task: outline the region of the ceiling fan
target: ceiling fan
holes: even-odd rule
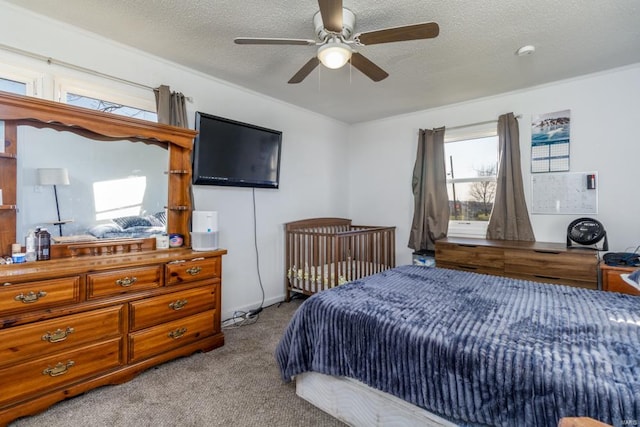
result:
[[[318,0],[320,10],[314,16],[313,21],[317,40],[309,39],[275,38],[253,38],[241,37],[233,40],[237,44],[270,45],[309,45],[318,46],[317,54],[306,63],[287,83],[293,84],[302,82],[320,63],[329,68],[336,69],[342,67],[348,62],[353,66],[375,82],[382,81],[389,74],[357,51],[358,47],[370,45],[402,41],[435,38],[439,33],[439,27],[437,23],[431,22],[395,27],[360,33],[352,35],[355,24],[355,13],[343,7],[342,0]]]

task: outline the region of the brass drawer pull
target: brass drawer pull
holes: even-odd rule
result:
[[[192,267],[187,269],[186,272],[191,275],[194,276],[200,273],[202,269],[200,268],[202,267],[195,266],[197,267]]]
[[[71,360],[69,360],[66,364],[59,362],[56,366],[52,368],[50,367],[46,369],[43,371],[43,375],[47,375],[51,377],[55,377],[61,375],[62,375],[68,372],[68,369],[74,366],[75,362]]]
[[[14,297],[15,301],[20,301],[25,304],[35,302],[39,300],[41,298],[47,295],[48,294],[44,291],[38,291],[36,294],[32,291],[25,295],[22,293]]]
[[[177,311],[178,310],[182,309],[188,302],[187,298],[183,300],[178,300],[169,304],[169,308],[170,308]]]
[[[181,337],[187,332],[187,328],[183,327],[181,328],[180,328],[170,332],[168,335],[169,337],[173,339],[177,339]]]
[[[70,327],[67,327],[66,330],[58,329],[54,333],[48,332],[41,337],[42,341],[47,341],[51,343],[54,343],[66,340],[66,339],[70,334],[75,332],[74,328]]]
[[[121,279],[117,279],[116,282],[117,285],[124,287],[128,287],[134,284],[137,280],[138,279],[134,276],[135,277],[126,277]]]

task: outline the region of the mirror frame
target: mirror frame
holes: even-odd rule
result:
[[[190,247],[190,224],[192,207],[191,192],[191,154],[196,131],[74,106],[52,101],[18,95],[0,91],[0,121],[4,121],[4,152],[0,152],[0,187],[4,199],[0,205],[0,255],[11,254],[11,244],[22,240],[17,240],[16,231],[16,221],[18,208],[16,204],[17,142],[17,126],[30,126],[72,132],[93,140],[111,141],[120,140],[138,141],[160,145],[168,149],[169,159],[167,167],[168,198],[166,207],[167,213],[167,233],[178,233],[184,235],[184,247]],[[71,256],[63,247],[69,245],[52,245],[52,258]],[[155,242],[148,238],[141,249],[155,249]],[[54,251],[54,246],[61,250]]]

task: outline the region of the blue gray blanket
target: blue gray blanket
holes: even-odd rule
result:
[[[502,426],[555,426],[562,416],[588,416],[613,425],[638,425],[640,421],[640,297],[510,279],[465,272],[417,266],[402,266],[311,296],[296,312],[276,350],[276,358],[285,382],[304,371],[314,371],[330,375],[350,377],[459,423]]]

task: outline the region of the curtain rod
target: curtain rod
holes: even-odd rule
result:
[[[58,65],[70,69],[121,83],[124,83],[131,86],[139,88],[153,91],[155,88],[118,77],[110,75],[91,69],[76,65],[49,57],[9,46],[4,44],[0,44],[1,49],[46,62],[50,65]],[[185,97],[186,101],[193,102],[192,97]]]
[[[488,120],[490,121],[486,121],[457,126],[451,127],[445,127],[445,130],[451,130],[460,129],[468,127],[477,126],[494,123],[498,123],[498,120]],[[516,119],[522,118],[521,114],[515,116]]]

